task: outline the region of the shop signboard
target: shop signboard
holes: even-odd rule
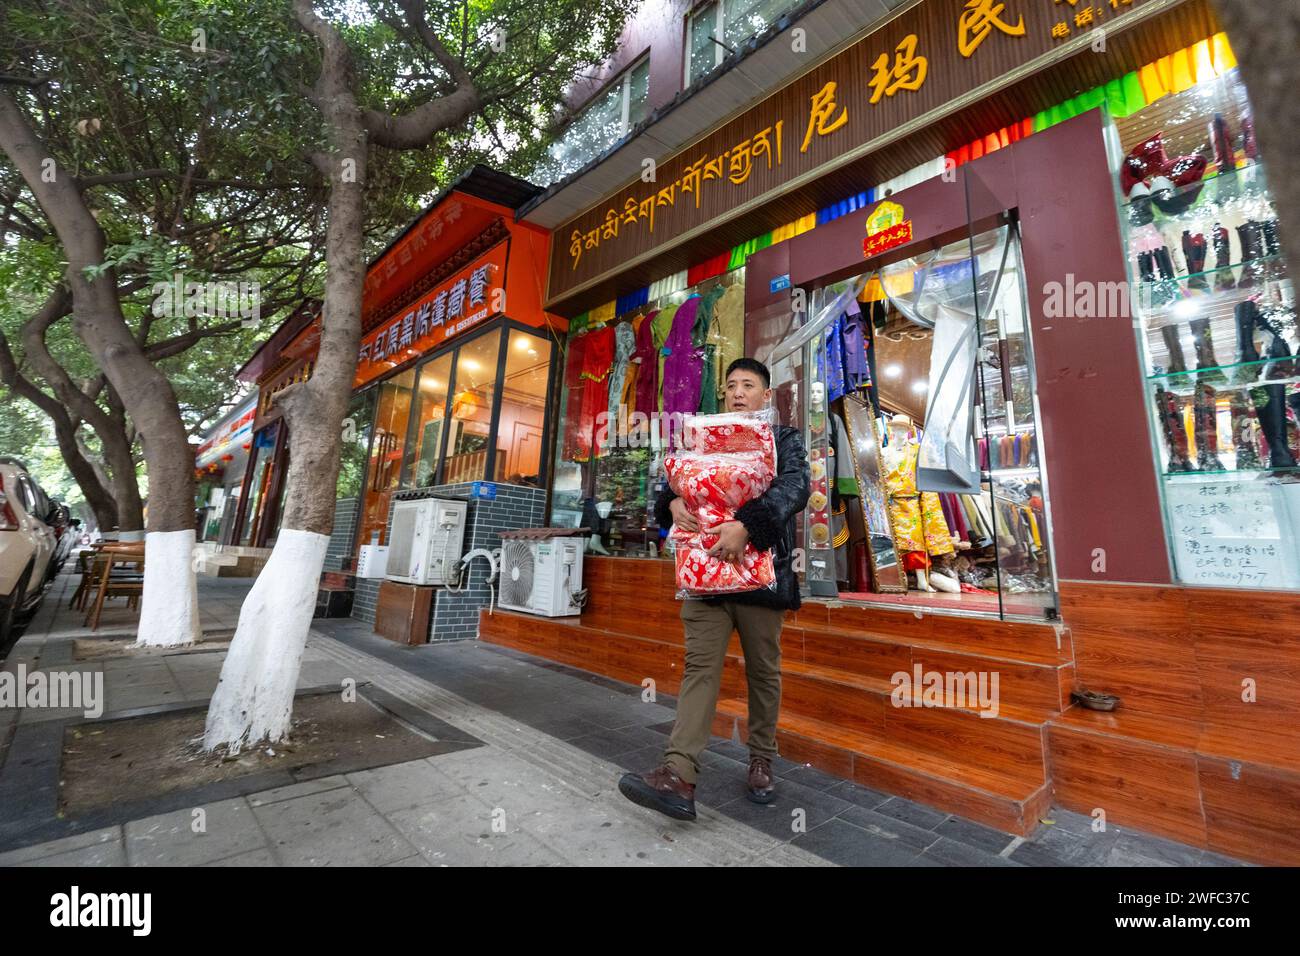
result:
[[[664,160],[618,192],[556,229],[549,271],[548,302],[553,304],[707,228],[868,152],[942,114],[954,101],[986,95],[1063,54],[1097,41],[1098,31],[1114,31],[1162,8],[1158,0],[1094,0],[1088,5],[1046,0],[929,0],[914,6],[673,157]]]
[[[363,338],[359,352],[353,388],[360,387],[415,357],[433,349],[504,311],[505,305],[504,287],[508,242],[501,242],[414,302],[406,306]]]
[[[232,448],[240,446],[249,441],[252,434],[256,408],[256,398],[250,399],[239,415],[230,419],[224,423],[200,445],[196,457],[196,466],[202,468],[217,461]]]

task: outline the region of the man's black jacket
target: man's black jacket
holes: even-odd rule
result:
[[[778,472],[767,492],[737,509],[736,518],[746,527],[751,545],[761,550],[774,549],[776,589],[759,589],[727,596],[727,600],[795,611],[800,605],[799,585],[791,563],[795,547],[795,517],[806,505],[810,492],[810,479],[806,453],[799,429],[786,426],[777,426],[777,454]],[[656,502],[656,517],[660,527],[668,528],[674,521],[669,507],[676,496],[670,487],[665,487]],[[717,603],[722,598],[708,598],[708,603]]]

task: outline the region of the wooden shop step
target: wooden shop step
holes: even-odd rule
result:
[[[784,711],[778,725],[778,745],[783,756],[866,786],[921,802],[1011,833],[1026,835],[1034,830],[1052,802],[1048,783],[1029,783],[983,767],[974,766],[928,752],[911,745]],[[726,735],[727,724],[744,736],[747,714],[745,701],[733,698],[720,700],[713,732]]]

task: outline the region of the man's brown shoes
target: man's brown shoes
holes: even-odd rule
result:
[[[627,773],[619,780],[619,790],[627,798],[638,805],[659,811],[672,818],[682,820],[696,820],[694,794],[696,785],[685,782],[667,763],[650,772],[643,774]]]

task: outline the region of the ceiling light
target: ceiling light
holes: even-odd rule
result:
[[[918,394],[926,392],[928,389],[928,384],[924,381],[917,381],[912,384],[911,388],[913,392]]]
[[[883,373],[887,378],[897,378],[902,375],[903,369],[901,365],[896,363],[892,363],[884,368]]]

